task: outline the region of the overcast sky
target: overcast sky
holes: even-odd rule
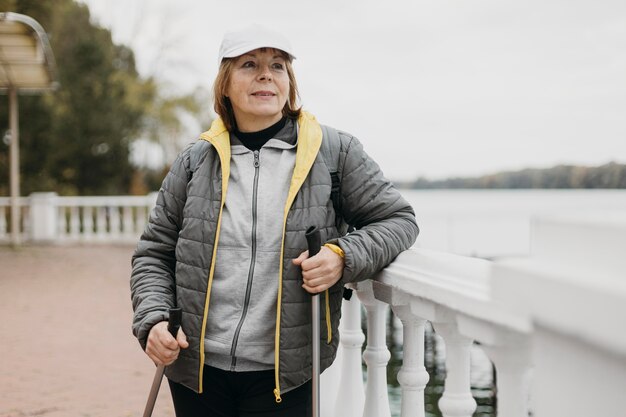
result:
[[[135,52],[140,73],[166,79],[174,91],[187,92],[199,87],[210,89],[217,70],[217,53],[224,31],[256,21],[278,29],[290,37],[297,57],[294,65],[304,108],[315,114],[319,121],[356,135],[391,179],[405,180],[423,176],[430,178],[486,174],[500,170],[550,166],[561,163],[596,165],[612,161],[626,163],[626,0],[540,0],[518,1],[494,0],[405,0],[401,1],[341,0],[319,0],[312,2],[285,0],[211,2],[196,0],[84,0],[89,6],[95,21],[112,30],[114,41],[130,45]]]

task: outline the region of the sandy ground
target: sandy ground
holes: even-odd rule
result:
[[[29,246],[16,250],[0,246],[0,417],[44,416],[49,417],[121,417],[142,415],[154,373],[155,367],[141,349],[131,332],[132,312],[129,285],[131,246],[80,246],[68,247]],[[174,414],[168,387],[164,379],[153,417],[170,417]]]

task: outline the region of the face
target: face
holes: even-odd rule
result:
[[[227,96],[231,102],[238,127],[241,131],[254,131],[261,130],[272,125],[282,118],[282,112],[289,95],[289,79],[286,66],[286,61],[281,52],[270,48],[260,48],[247,53],[234,59],[234,63],[227,89]]]

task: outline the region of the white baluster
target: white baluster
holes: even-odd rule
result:
[[[3,207],[0,207],[0,238],[4,239],[7,235],[7,233],[6,211],[7,211],[5,206],[1,206]]]
[[[337,395],[339,390],[339,385],[341,376],[342,350],[339,345],[335,359],[330,367],[324,370],[320,378],[320,415],[330,417],[335,415],[334,410],[337,399]],[[334,333],[332,337],[336,337]]]
[[[30,226],[30,212],[28,206],[20,206],[19,208],[20,212],[20,216],[19,221],[17,227],[18,233],[20,233],[20,242],[23,242],[24,240],[29,238],[29,229],[25,229]]]
[[[357,297],[353,296],[350,301],[343,301],[342,310],[342,318],[340,324],[340,333],[341,367],[339,388],[333,414],[336,417],[359,417],[363,416],[365,400],[365,393],[362,375],[362,363],[361,348],[366,338],[361,329],[361,305]]]
[[[142,206],[137,208],[137,214],[135,226],[135,233],[139,234],[143,233],[144,230],[146,225],[147,219],[147,217],[146,213],[148,209],[144,206]]]
[[[68,233],[68,224],[66,216],[66,207],[60,206],[57,209],[57,221],[58,229],[57,231],[59,239],[66,240]]]
[[[457,330],[455,323],[432,323],[436,331],[444,339],[446,351],[446,376],[444,393],[439,402],[439,407],[444,417],[471,417],[476,408],[476,403],[471,393],[470,380],[470,350],[472,339],[461,335]]]
[[[88,241],[92,239],[94,229],[93,212],[93,208],[85,206],[83,209],[83,238]]]
[[[530,336],[525,333],[494,324],[486,320],[462,314],[457,314],[456,321],[460,333],[475,340],[481,341],[481,347],[494,364],[497,376],[497,415],[509,417],[527,417],[529,413],[528,395],[530,378],[531,360]]]
[[[394,312],[400,319],[403,325],[403,364],[398,374],[397,378],[402,388],[402,400],[401,415],[404,417],[425,417],[424,391],[429,379],[429,375],[424,365],[424,328],[426,320],[422,319],[411,312],[410,305],[405,304],[392,307]]]
[[[114,206],[109,208],[109,226],[110,224],[109,236],[114,240],[119,239],[120,233],[121,232],[120,227],[120,207]]]
[[[134,231],[133,233],[134,228],[133,219],[132,207],[130,206],[123,207],[122,230],[124,237],[128,239],[134,237]]]
[[[106,225],[106,207],[96,207],[96,236],[98,240],[104,240],[106,237],[107,228]]]
[[[78,240],[80,236],[80,208],[77,206],[72,206],[70,209],[70,236],[72,240]],[[83,219],[85,230],[87,227],[85,218],[88,216],[83,212]]]
[[[372,282],[368,281],[363,285],[359,285],[358,295],[367,312],[367,346],[363,356],[367,366],[367,381],[364,412],[362,417],[390,417],[390,409],[387,384],[386,367],[391,355],[386,345],[386,322],[387,304],[375,299],[372,287]]]
[[[529,414],[529,399],[530,373],[531,369],[530,362],[530,353],[528,344],[521,341],[516,346],[483,346],[483,349],[494,363],[497,376],[497,415],[509,417],[527,417]]]
[[[21,221],[22,227],[21,225],[22,235],[20,240],[23,241],[32,235],[32,224],[30,210],[30,206],[23,206],[22,209]]]

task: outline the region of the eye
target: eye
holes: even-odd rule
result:
[[[255,62],[250,60],[251,61],[246,61],[242,64],[242,68],[253,68],[257,65],[256,64]]]
[[[277,70],[284,70],[285,67],[283,63],[282,63],[277,62],[272,64],[272,69]]]

